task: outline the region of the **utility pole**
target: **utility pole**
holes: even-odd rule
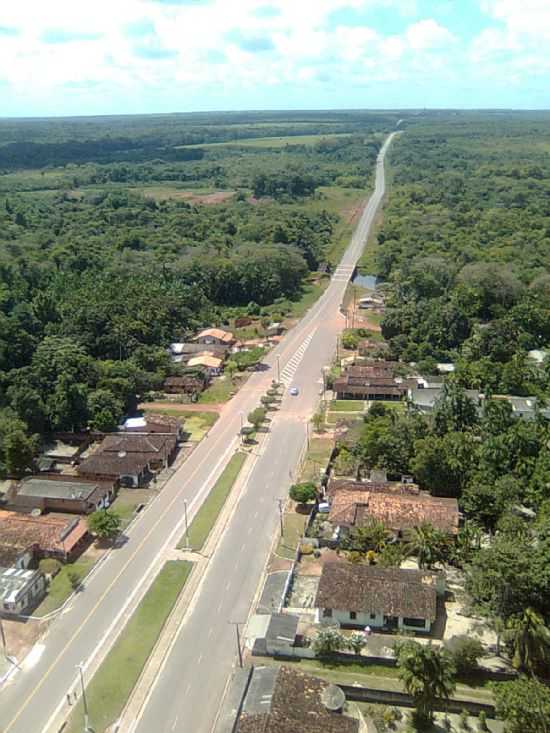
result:
[[[2,619],[0,617],[0,634],[2,645],[3,650],[3,654],[6,659],[8,659],[6,638],[3,625]]]
[[[186,551],[191,549],[189,538],[188,516],[187,505],[187,500],[184,500],[184,510],[185,532],[185,547]]]
[[[84,733],[94,733],[93,729],[89,726],[89,713],[86,695],[83,672],[83,662],[76,666],[78,667],[81,686],[83,704],[84,712]]]
[[[236,639],[238,655],[239,663],[239,667],[243,669],[243,662],[241,644],[239,626],[242,622],[237,622],[229,621],[230,624],[234,625],[236,633]]]
[[[283,499],[280,498],[276,501],[278,501],[279,512],[280,526],[280,530],[281,538],[285,537],[284,536],[284,531],[283,510]]]
[[[355,322],[356,302],[356,289],[354,285],[352,285],[353,295],[353,300],[352,321],[352,330],[355,326]]]
[[[244,414],[245,413],[241,412],[239,413],[240,417],[240,440],[241,446],[243,443],[243,434],[244,418]]]
[[[278,355],[276,356],[277,364],[277,383],[280,384],[280,355]]]

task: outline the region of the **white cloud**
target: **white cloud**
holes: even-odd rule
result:
[[[436,21],[432,19],[424,19],[408,27],[405,35],[410,47],[414,50],[426,50],[446,46],[454,41],[454,37],[449,30],[441,25]]]

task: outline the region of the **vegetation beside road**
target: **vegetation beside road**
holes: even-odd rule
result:
[[[118,719],[161,632],[163,627],[185,584],[193,567],[192,563],[181,561],[167,561],[126,625],[112,648],[94,676],[88,683],[86,691],[91,725],[97,733],[102,733]],[[80,733],[83,727],[83,706],[81,700],[73,710],[65,733]]]
[[[238,452],[233,455],[189,526],[189,543],[191,550],[200,551],[203,547],[230,493],[249,454]],[[177,546],[181,549],[185,548],[187,539],[184,535]]]
[[[83,580],[95,563],[94,559],[84,557],[77,561],[60,566],[59,572],[53,578],[49,585],[47,595],[34,612],[33,615],[42,617],[60,608],[75,590],[79,582]],[[50,572],[51,568],[51,562],[49,559],[41,561],[40,566],[45,572]]]

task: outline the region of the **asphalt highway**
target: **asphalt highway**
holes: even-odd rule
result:
[[[255,408],[277,374],[277,356],[284,381],[300,388],[298,398],[287,394],[273,420],[266,448],[256,463],[234,513],[208,567],[198,594],[185,618],[162,671],[134,727],[140,733],[160,733],[176,731],[199,733],[210,731],[235,655],[235,630],[228,622],[246,620],[269,550],[278,519],[277,498],[284,497],[306,440],[306,421],[318,403],[322,365],[330,363],[343,322],[339,309],[349,277],[362,251],[376,211],[384,193],[383,158],[392,136],[388,137],[377,163],[375,188],[345,254],[325,293],[265,360],[270,369],[253,374],[243,389],[227,404],[209,434],[167,482],[159,496],[143,511],[131,528],[127,542],[109,554],[66,610],[52,623],[49,632],[22,667],[0,691],[0,730],[4,733],[36,733],[51,730],[50,723],[76,681],[76,664],[93,667],[96,655],[111,644],[117,631],[128,620],[141,594],[162,565],[165,551],[176,544],[182,536],[184,501],[188,501],[189,515],[192,519],[237,445],[241,418]]]

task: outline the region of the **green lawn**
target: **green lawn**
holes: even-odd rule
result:
[[[400,412],[404,412],[406,409],[406,401],[373,401],[369,405],[378,404],[383,405],[386,409]]]
[[[196,551],[201,550],[218,517],[247,457],[246,453],[237,452],[233,455],[193,520],[189,528],[189,542],[192,549]],[[183,535],[177,547],[181,549],[186,546],[186,539]]]
[[[126,527],[135,515],[135,510],[138,505],[142,503],[146,503],[150,500],[152,493],[150,489],[138,489],[120,488],[116,498],[109,508],[121,515],[122,523],[122,528]]]
[[[216,379],[200,396],[198,402],[213,404],[227,402],[233,395],[237,389],[230,377],[227,376]]]
[[[190,574],[193,564],[182,561],[167,561],[132,616],[113,647],[92,679],[87,685],[87,697],[91,725],[97,733],[101,733],[119,717],[129,697],[169,615]],[[73,712],[64,733],[81,733],[83,725],[83,707],[80,701]]]
[[[337,412],[354,412],[363,411],[365,407],[364,401],[360,400],[333,400],[330,404],[330,411]]]
[[[335,445],[331,439],[313,438],[310,441],[309,448],[305,456],[300,472],[299,481],[308,481],[313,480],[318,481],[320,476],[320,469],[325,470]]]
[[[49,587],[47,596],[38,607],[33,615],[40,616],[44,616],[60,607],[74,591],[68,576],[74,574],[81,580],[86,576],[91,569],[94,563],[93,559],[82,559],[72,563],[63,565],[61,569],[53,579]]]
[[[304,533],[305,526],[307,519],[307,515],[303,514],[299,514],[294,511],[290,512],[286,512],[283,516],[284,535],[280,540],[276,552],[277,555],[290,559],[294,559],[297,547],[300,540]]]

